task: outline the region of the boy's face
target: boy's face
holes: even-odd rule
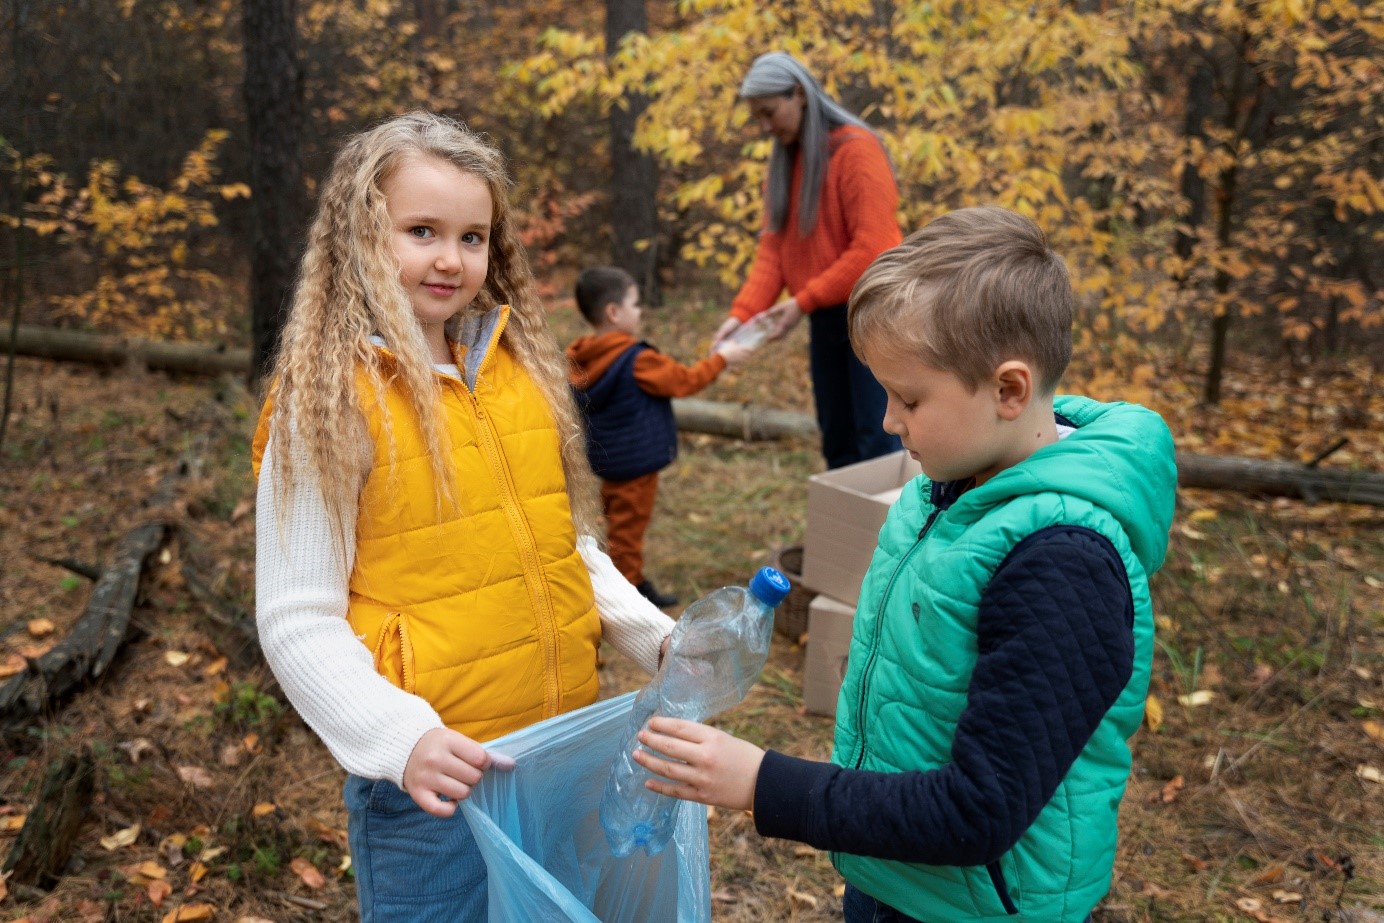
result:
[[[916,357],[901,355],[897,350],[864,349],[866,363],[887,393],[887,405],[882,425],[886,431],[899,436],[905,449],[920,463],[924,473],[935,482],[953,481],[974,477],[981,483],[1006,466],[1006,435],[998,411],[997,396],[988,381],[973,392],[957,375],[927,365]]]
[[[640,334],[642,309],[639,302],[639,290],[637,285],[631,285],[620,302],[614,302],[607,306],[606,315],[608,326],[637,338]]]

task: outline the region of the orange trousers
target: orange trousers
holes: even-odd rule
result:
[[[601,494],[607,526],[607,539],[609,554],[616,568],[636,587],[643,581],[644,537],[654,508],[658,478],[658,471],[629,480],[601,482]]]

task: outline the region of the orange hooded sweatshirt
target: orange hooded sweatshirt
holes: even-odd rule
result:
[[[689,367],[650,347],[636,357],[633,370],[635,381],[643,391],[653,396],[670,398],[691,396],[706,388],[726,367],[726,359],[718,354],[702,359]],[[567,347],[566,353],[570,363],[569,380],[573,387],[586,389],[599,379],[625,351],[640,342],[627,333],[613,330],[580,337]]]

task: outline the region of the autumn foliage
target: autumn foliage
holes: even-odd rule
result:
[[[651,7],[651,34],[634,34],[607,60],[599,10],[553,1],[505,5],[393,0],[352,3],[317,0],[299,5],[310,164],[320,165],[341,135],[376,118],[417,105],[454,113],[493,135],[512,156],[538,267],[602,260],[606,157],[603,113],[632,91],[649,100],[635,140],[661,163],[659,202],[666,272],[702,267],[727,286],[741,278],[757,232],[766,143],[736,99],[737,84],[754,55],[777,46],[806,59],[828,88],[880,131],[897,169],[906,229],[953,208],[992,201],[1035,216],[1070,262],[1082,296],[1077,370],[1092,391],[1144,399],[1170,371],[1150,359],[1150,339],[1205,357],[1209,397],[1216,400],[1227,349],[1310,357],[1381,341],[1378,257],[1384,238],[1384,190],[1380,184],[1382,7],[1353,0],[1065,2],[1061,0],[949,0],[885,4],[840,0],[805,5],[733,0],[693,0]],[[67,285],[42,287],[54,320],[193,339],[244,326],[218,290],[235,292],[238,254],[233,197],[241,187],[236,100],[237,8],[233,2],[159,4],[127,0],[104,14],[104,28],[130,27],[153,40],[178,43],[212,81],[198,92],[223,128],[191,139],[181,172],[154,182],[134,180],[119,151],[66,144],[66,163],[12,133],[4,134],[8,234],[22,218],[29,234],[54,236],[62,263],[83,265]],[[79,45],[80,25],[50,9],[33,26],[53,43]],[[72,114],[71,88],[34,85]],[[119,77],[140,68],[111,59],[103,65]]]

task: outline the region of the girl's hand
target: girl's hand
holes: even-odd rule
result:
[[[711,343],[710,352],[714,353],[718,344],[740,326],[741,322],[737,319],[733,317],[728,317],[720,326],[717,330]]]
[[[655,716],[637,737],[643,745],[673,759],[664,759],[640,749],[634,751],[633,758],[642,766],[665,779],[651,779],[645,783],[647,788],[666,795],[734,810],[752,810],[757,776],[765,752],[758,747],[721,731],[696,722]]]
[[[456,809],[456,803],[467,798],[485,770],[491,767],[503,770],[513,769],[515,764],[512,758],[499,754],[491,754],[475,741],[449,728],[433,728],[420,738],[409,758],[403,774],[404,789],[422,810],[437,817],[451,817]]]

